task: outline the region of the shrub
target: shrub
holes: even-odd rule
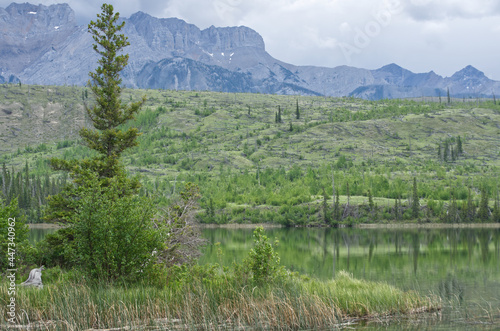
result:
[[[76,251],[76,263],[86,275],[93,279],[100,279],[111,280],[119,278],[135,278],[140,272],[149,268],[153,263],[152,252],[162,246],[161,232],[154,228],[153,211],[151,200],[129,195],[123,195],[119,180],[111,180],[109,187],[102,187],[95,175],[88,180],[86,187],[82,188],[80,198],[76,212],[71,217],[71,228],[74,232],[74,236]]]
[[[3,205],[3,203],[0,199],[0,234],[1,238],[0,247],[2,253],[0,257],[0,267],[3,271],[9,268],[14,268],[19,266],[33,263],[34,257],[34,250],[27,240],[28,228],[18,206],[17,199],[12,199],[9,205]],[[13,263],[12,265],[8,264],[11,262]],[[12,255],[8,253],[14,253]]]
[[[269,239],[263,234],[264,230],[263,227],[257,227],[254,231],[253,235],[254,239],[255,247],[251,249],[247,258],[244,263],[252,273],[253,281],[260,284],[267,282],[278,276],[283,269],[279,266],[280,260],[278,253],[274,251],[274,248],[278,243],[277,239],[274,244],[269,243]]]

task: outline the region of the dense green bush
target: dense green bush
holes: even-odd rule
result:
[[[13,199],[7,206],[0,199],[0,250],[2,253],[0,257],[0,268],[3,272],[7,269],[15,269],[23,265],[32,264],[35,260],[33,247],[28,243],[27,236],[29,230],[21,213],[17,203],[17,199]]]
[[[86,186],[82,188],[78,206],[70,221],[74,233],[76,253],[75,260],[77,266],[92,279],[99,279],[136,278],[140,272],[146,272],[155,262],[153,251],[162,249],[163,241],[162,229],[156,228],[153,218],[154,214],[152,203],[150,199],[128,195],[123,195],[119,180],[111,180],[109,187],[102,187],[97,178],[93,177],[88,180]]]

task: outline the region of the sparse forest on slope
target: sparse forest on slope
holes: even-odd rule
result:
[[[192,181],[200,186],[202,195],[200,221],[212,223],[244,223],[273,222],[286,225],[329,224],[362,222],[410,221],[481,222],[498,220],[500,106],[493,100],[442,98],[429,99],[368,101],[350,98],[307,97],[162,90],[124,90],[122,98],[136,100],[146,93],[148,100],[134,122],[126,125],[137,126],[143,135],[139,137],[139,146],[126,153],[123,158],[129,172],[142,174],[142,193],[156,196],[159,204],[167,204],[171,196],[178,192],[181,182]],[[77,87],[53,87],[3,84],[0,88],[0,147],[2,154],[0,161],[6,165],[0,180],[3,194],[9,199],[20,195],[20,204],[31,210],[30,219],[37,222],[46,195],[53,194],[64,181],[62,175],[50,172],[46,161],[50,155],[68,160],[90,155],[77,139],[78,129],[91,124],[84,114],[83,103],[88,102],[86,89]],[[416,181],[418,204],[414,200],[414,177]]]

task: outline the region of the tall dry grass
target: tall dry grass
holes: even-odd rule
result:
[[[385,284],[356,280],[346,273],[340,273],[336,279],[326,282],[293,276],[266,285],[244,284],[238,279],[221,275],[208,278],[192,278],[188,281],[174,282],[162,288],[148,285],[121,286],[100,284],[90,285],[72,281],[50,284],[41,289],[19,287],[16,295],[17,325],[32,326],[32,330],[82,330],[126,327],[141,329],[162,329],[169,328],[214,330],[250,327],[258,329],[310,329],[327,328],[341,323],[350,318],[370,317],[392,314],[406,314],[415,311],[423,311],[438,308],[437,299],[423,297],[413,292],[404,292]],[[6,305],[9,298],[6,286],[0,288],[0,314],[6,317]]]

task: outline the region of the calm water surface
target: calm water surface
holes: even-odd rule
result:
[[[292,270],[323,279],[332,279],[341,270],[348,271],[358,278],[389,283],[405,290],[416,290],[421,293],[439,295],[443,300],[443,309],[441,313],[430,314],[409,320],[391,319],[375,324],[364,325],[360,323],[348,327],[358,329],[407,330],[500,330],[500,229],[483,228],[423,229],[383,229],[282,228],[265,230],[270,239],[278,238],[279,242],[278,251],[283,265]],[[234,261],[242,261],[252,246],[252,229],[203,229],[203,235],[212,243],[220,242],[224,253],[222,264],[229,265]],[[215,247],[208,245],[200,262],[219,262]]]
[[[405,290],[415,290],[425,295],[432,294],[440,296],[443,301],[443,310],[439,313],[426,314],[410,319],[403,319],[399,317],[381,320],[377,323],[367,323],[360,322],[348,328],[359,330],[500,330],[500,229],[488,228],[418,229],[382,229],[280,228],[266,230],[266,235],[272,239],[277,238],[279,242],[278,251],[283,265],[292,270],[322,279],[332,279],[341,270],[348,271],[358,278],[389,283]],[[224,253],[220,261],[213,245],[207,245],[199,263],[221,263],[225,265],[231,265],[233,261],[241,262],[253,246],[252,229],[202,229],[202,235],[212,243],[220,242]],[[32,229],[30,238],[35,241],[52,230]]]

